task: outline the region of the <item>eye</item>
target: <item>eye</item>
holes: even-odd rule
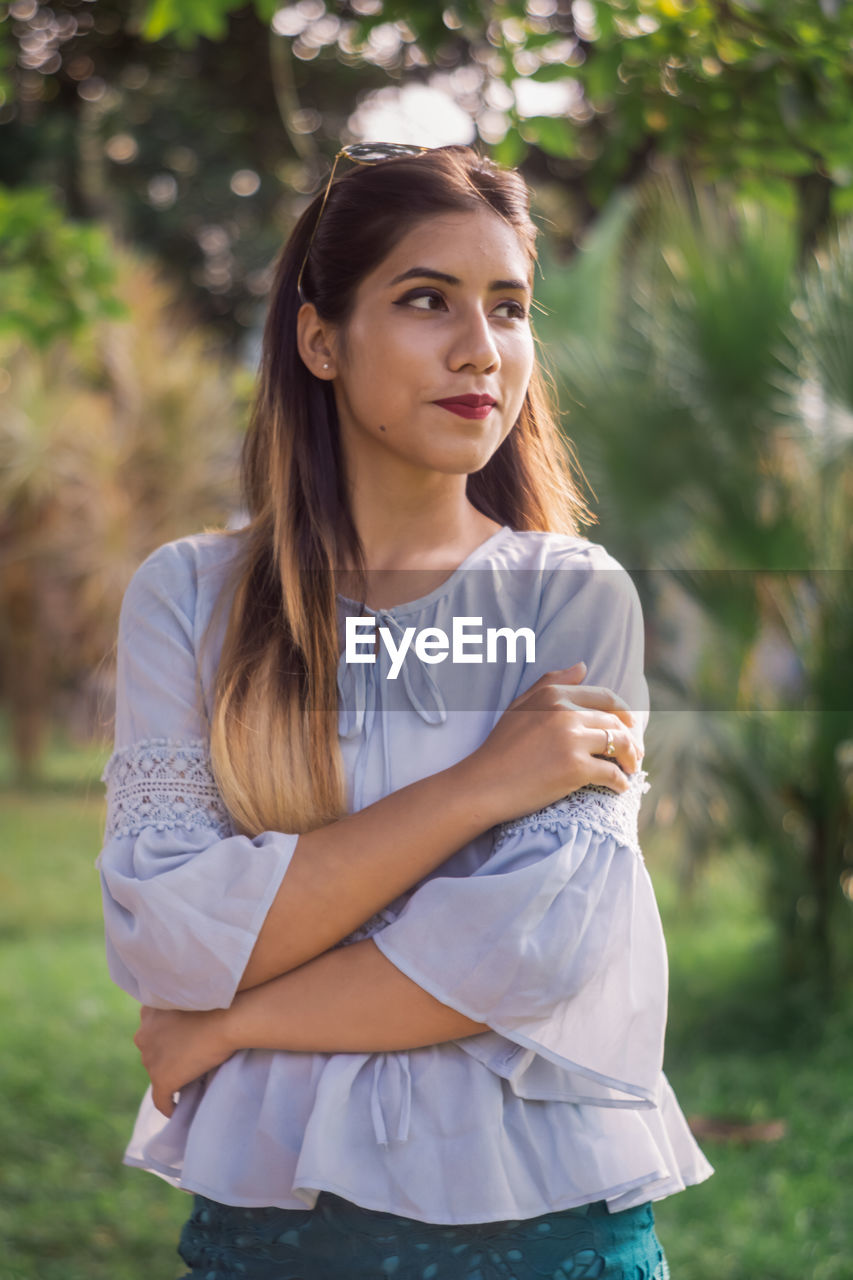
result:
[[[523,305],[516,301],[507,299],[497,305],[495,309],[495,313],[501,312],[502,310],[506,312],[506,318],[521,320],[527,319],[527,313]]]
[[[410,291],[396,301],[394,305],[413,307],[420,310],[433,310],[446,309],[446,303],[441,293],[434,289],[423,288]]]

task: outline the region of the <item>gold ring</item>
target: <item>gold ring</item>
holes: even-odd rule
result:
[[[612,730],[608,729],[606,731],[607,743],[604,755],[611,758],[616,755],[616,749]]]

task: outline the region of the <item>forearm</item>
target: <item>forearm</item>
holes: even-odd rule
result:
[[[328,951],[370,917],[445,861],[451,854],[502,819],[499,790],[469,758],[455,766],[403,788],[364,809],[299,838],[290,863],[256,941],[239,986],[241,992],[289,972]]]
[[[436,1000],[393,965],[369,939],[324,953],[293,971],[238,995],[229,1010],[222,1012],[222,1025],[230,1053],[242,1048],[277,1049],[304,1052],[378,1052],[411,1049],[479,1033],[489,1029]]]
[[[144,1008],[135,1041],[152,1083],[154,1105],[167,1117],[174,1113],[173,1095],[242,1049],[285,1050],[295,1052],[383,1052],[410,1049],[476,1034],[489,1029],[437,1001],[401,973],[369,939],[328,952],[293,971],[236,996],[230,1008],[193,1011]]]

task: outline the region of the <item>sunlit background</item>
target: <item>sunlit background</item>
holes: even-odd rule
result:
[[[274,257],[344,142],[470,143],[528,178],[542,240],[535,325],[598,520],[585,531],[629,568],[643,598],[652,707],[641,835],[669,937],[672,974],[667,1071],[718,1176],[657,1208],[674,1277],[698,1280],[847,1280],[853,1251],[846,1193],[853,1172],[853,944],[853,7],[838,0],[462,0],[454,5],[378,0],[280,5],[273,0],[17,0],[0,6],[0,1010],[0,1275],[20,1280],[148,1280],[179,1274],[174,1248],[184,1197],[119,1163],[144,1080],[131,1040],[136,1010],[106,979],[94,861],[104,819],[99,774],[109,753],[115,629],[122,594],[136,565],[162,541],[240,519],[235,467],[250,402]]]

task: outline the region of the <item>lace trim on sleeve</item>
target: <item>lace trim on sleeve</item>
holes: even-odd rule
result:
[[[204,827],[213,829],[222,838],[233,834],[228,814],[211,772],[207,744],[201,740],[178,742],[165,739],[147,739],[113,753],[101,778],[107,785],[107,815],[105,840],[120,836],[138,836],[144,828],[166,829]]]
[[[498,848],[510,837],[522,832],[544,830],[556,831],[565,826],[577,825],[602,835],[610,835],[642,857],[638,835],[638,817],[642,794],[650,789],[646,772],[641,770],[630,776],[631,786],[624,794],[590,783],[551,805],[530,814],[500,825],[497,830],[494,848]]]

